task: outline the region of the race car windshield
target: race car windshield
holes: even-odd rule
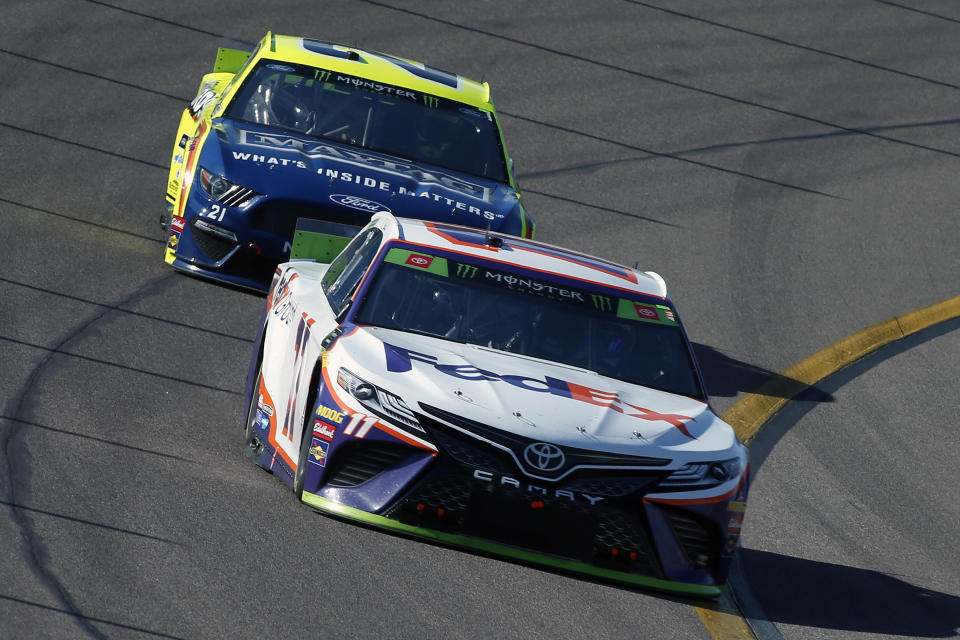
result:
[[[504,270],[482,263],[474,264],[393,247],[388,252],[354,317],[356,323],[422,334],[562,363],[628,382],[692,397],[704,398],[690,355],[688,343],[670,306],[620,297],[615,292],[601,293],[542,278]]]
[[[262,60],[248,77],[224,114],[227,118],[285,129],[314,137],[335,141],[506,183],[508,179],[498,127],[491,113],[461,103],[420,92],[309,66]]]

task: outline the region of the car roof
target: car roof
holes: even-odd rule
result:
[[[398,228],[396,237],[407,243],[459,253],[559,275],[603,286],[668,300],[666,282],[655,272],[637,270],[586,254],[544,243],[469,227],[404,218],[395,218]],[[376,215],[393,218],[389,213]]]
[[[397,56],[345,45],[302,37],[268,33],[263,42],[259,54],[261,58],[305,64],[358,77],[382,82],[453,100],[487,110],[493,110],[488,83],[474,81],[457,74],[445,71]]]

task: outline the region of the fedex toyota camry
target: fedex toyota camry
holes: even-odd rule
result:
[[[309,39],[268,33],[252,52],[229,44],[220,47],[213,73],[204,76],[196,96],[182,114],[173,149],[162,225],[166,237],[165,261],[177,269],[245,288],[266,291],[277,263],[287,260],[297,218],[313,218],[340,224],[341,247],[378,211],[491,229],[532,238],[534,226],[522,207],[490,94],[490,85],[391,55]]]
[[[688,339],[661,277],[541,243],[487,231],[378,213],[332,260],[322,231],[297,231],[292,261],[277,267],[249,374],[245,445],[248,456],[288,484],[298,498],[319,511],[400,533],[586,576],[689,595],[716,597],[725,582],[745,510],[749,476],[747,454],[731,427],[712,412]]]

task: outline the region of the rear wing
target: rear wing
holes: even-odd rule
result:
[[[299,218],[297,222],[296,229],[291,247],[290,260],[310,260],[322,263],[331,263],[349,242],[363,227],[313,219]]]
[[[224,39],[219,43],[218,50],[214,66],[213,73],[229,73],[236,74],[241,68],[255,48],[255,44],[237,40]]]

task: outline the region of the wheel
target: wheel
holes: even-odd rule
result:
[[[305,477],[309,455],[312,444],[312,426],[311,421],[313,409],[317,399],[319,379],[319,362],[311,378],[306,402],[304,406],[304,412],[301,423],[301,440],[297,467],[294,478],[294,491],[298,500],[302,499]]]
[[[251,447],[253,439],[256,434],[258,426],[258,411],[259,391],[262,375],[262,365],[258,365],[250,402],[246,416],[245,433],[245,439],[244,441],[245,447]]]
[[[298,500],[302,499],[305,477],[309,454],[312,443],[312,432],[304,428],[302,432],[302,437],[301,441],[297,467],[295,474],[293,490]]]

